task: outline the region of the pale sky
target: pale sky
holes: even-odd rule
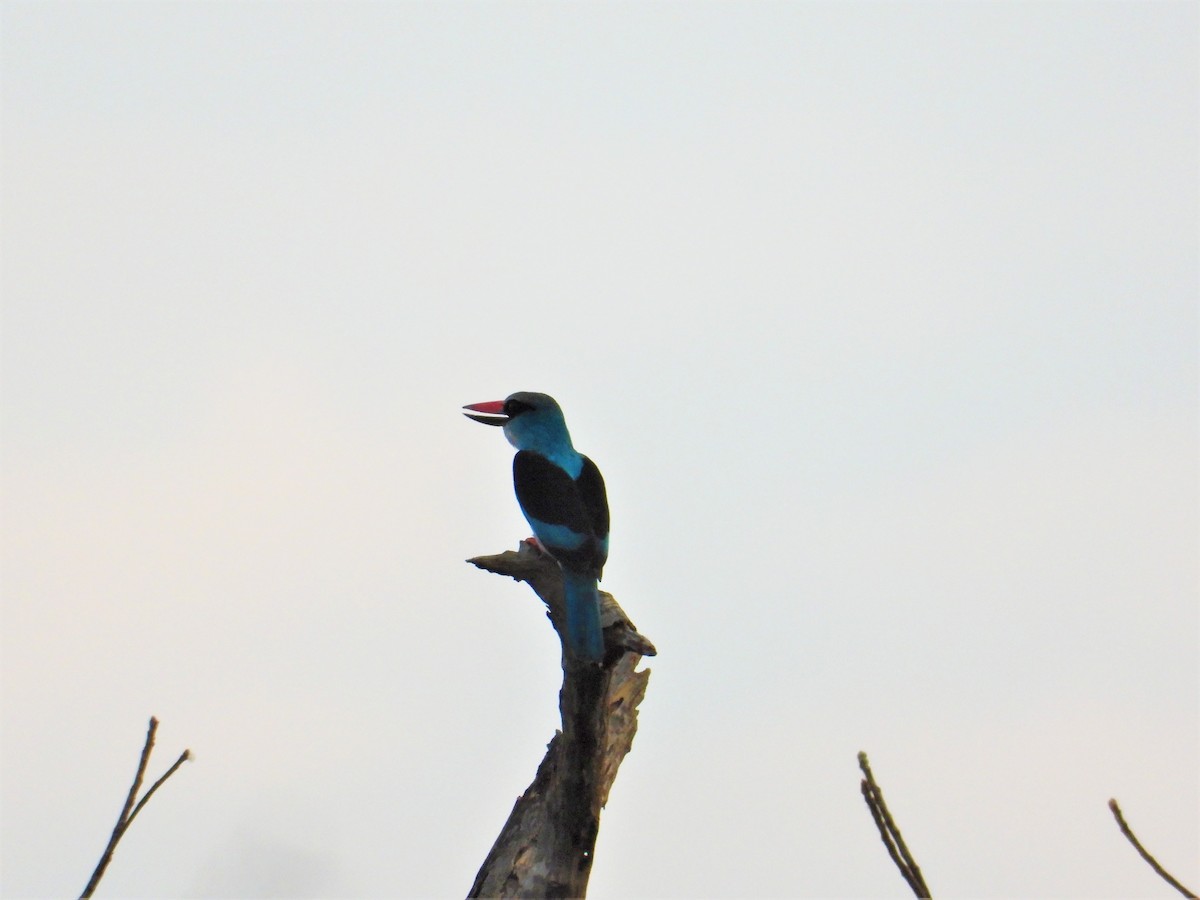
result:
[[[531,592],[462,561],[515,546],[528,533],[511,492],[509,445],[461,416],[460,405],[535,389],[559,398],[576,442],[606,474],[614,531],[604,583],[658,649],[637,737],[602,818],[591,897],[906,897],[859,794],[855,753],[865,750],[936,897],[1173,897],[1120,836],[1105,805],[1115,795],[1146,845],[1187,885],[1200,887],[1200,486],[1198,482],[1198,5],[1194,3],[5,3],[0,11],[3,166],[3,575],[0,893],[8,899],[77,896],[122,805],[150,714],[162,719],[152,776],[187,746],[197,755],[148,805],[120,847],[98,897],[447,897],[462,896],[557,726],[558,646]]]

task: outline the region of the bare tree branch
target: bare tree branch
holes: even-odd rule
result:
[[[930,898],[931,894],[924,880],[920,869],[908,849],[906,844],[885,803],[881,789],[875,781],[865,752],[859,752],[858,759],[860,768],[864,775],[860,785],[861,791],[879,831],[882,840],[896,866],[914,893],[917,898]]]
[[[469,897],[582,897],[586,894],[601,810],[606,803],[619,766],[630,749],[637,726],[637,708],[645,694],[649,672],[635,669],[643,656],[655,655],[655,648],[636,629],[609,594],[601,592],[601,615],[607,652],[603,667],[577,663],[563,648],[563,682],[559,698],[562,730],[554,735],[533,782],[517,802],[470,888]],[[479,568],[528,583],[547,606],[549,618],[560,636],[566,632],[561,572],[557,563],[523,542],[519,550],[468,560]]]
[[[172,765],[145,793],[137,803],[128,817],[125,824],[126,831],[136,816],[147,803],[151,797],[164,782],[186,761],[191,759],[191,751],[186,748]]]
[[[1108,805],[1115,818],[1122,833],[1156,873],[1185,897],[1196,898],[1196,894],[1184,886],[1162,867],[1152,855],[1146,850],[1132,831],[1124,818],[1116,799],[1109,799]]]
[[[146,803],[150,797],[190,756],[190,751],[185,750],[167,772],[155,782],[138,802],[137,797],[145,776],[145,773],[154,744],[158,723],[156,717],[151,717],[135,777],[108,843],[80,898],[84,900],[91,897],[109,865],[117,845],[127,830],[133,819]]]

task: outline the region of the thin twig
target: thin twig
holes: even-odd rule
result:
[[[144,745],[142,749],[136,774],[122,809],[104,852],[79,900],[85,900],[91,897],[109,865],[116,847],[134,818],[161,784],[176,771],[183,762],[190,758],[190,751],[185,750],[169,770],[152,785],[139,801],[137,796],[144,779],[146,770],[154,744],[158,723],[157,718],[151,717]]]
[[[879,831],[886,848],[903,877],[918,898],[929,899],[931,895],[919,867],[909,851],[899,829],[886,805],[881,789],[875,780],[865,752],[859,752],[858,757],[860,768],[865,776],[861,784],[862,793]]]
[[[191,758],[190,750],[185,749],[174,763],[146,792],[136,804],[126,821],[124,828],[128,829],[134,819],[155,792],[183,763]]]
[[[134,780],[102,856],[79,900],[90,898],[109,864],[116,846],[124,832],[128,817],[136,801],[154,743],[158,722],[155,717],[151,717],[145,741]]]
[[[918,890],[917,896],[929,896],[929,890],[920,874],[920,867],[910,853],[899,828],[892,817],[892,810],[888,810],[888,804],[883,801],[883,788],[876,784],[874,775],[868,775],[871,781],[871,790],[880,805],[880,811],[888,827],[888,833],[893,836],[900,854],[912,876],[913,888]]]
[[[1184,886],[1160,865],[1157,861],[1142,845],[1125,820],[1116,799],[1110,799],[1108,805],[1116,820],[1122,833],[1157,874],[1183,895],[1190,898],[1197,898],[1196,894]]]
[[[878,805],[880,801],[873,793],[872,785],[864,778],[861,782],[861,790],[890,857],[912,889],[915,889],[911,875],[900,855],[889,833]]]

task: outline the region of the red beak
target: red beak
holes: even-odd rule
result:
[[[487,425],[502,426],[507,422],[509,417],[503,414],[504,401],[489,401],[466,405],[462,408],[490,415],[474,415],[470,413],[464,413],[468,418]]]

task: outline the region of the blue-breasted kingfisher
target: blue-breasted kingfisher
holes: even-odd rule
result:
[[[558,562],[563,576],[566,618],[566,644],[571,655],[580,660],[597,664],[604,658],[604,640],[600,621],[598,583],[607,559],[609,542],[609,514],[604,481],[597,466],[573,447],[561,408],[549,394],[516,391],[504,400],[464,405],[468,419],[502,428],[507,439],[517,450],[513,462],[513,482],[518,503],[540,546]]]

